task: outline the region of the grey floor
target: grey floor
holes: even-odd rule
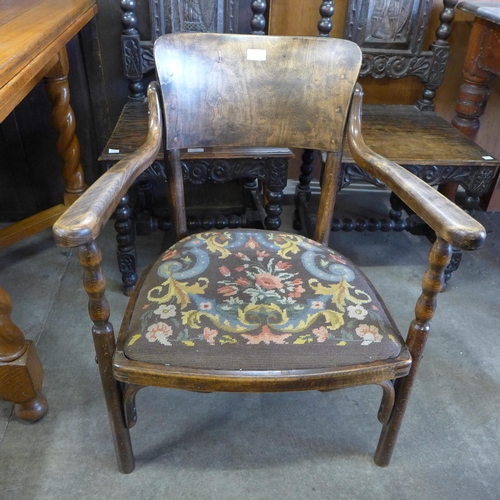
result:
[[[117,470],[90,332],[90,325],[76,252],[55,248],[48,230],[0,252],[0,282],[14,300],[13,319],[29,339],[35,340],[45,372],[44,389],[51,409],[38,424],[24,424],[13,415],[11,403],[0,401],[0,499],[19,499],[215,499],[500,499],[500,213],[476,215],[486,226],[489,238],[482,250],[466,254],[447,291],[439,296],[438,311],[391,465],[380,469],[372,461],[380,427],[376,415],[381,394],[378,386],[323,393],[247,395],[243,394],[200,394],[147,388],[138,394],[139,421],[132,433],[137,469],[130,475],[121,475]],[[404,233],[334,233],[335,247],[361,266],[382,293],[403,332],[411,320],[429,248],[427,240]],[[113,229],[110,224],[99,239],[104,250],[112,322],[117,326],[126,304],[115,262]],[[137,240],[142,265],[159,252],[163,237],[159,234]],[[356,193],[343,196],[372,207],[371,194]],[[285,226],[290,226],[291,212],[284,215]]]

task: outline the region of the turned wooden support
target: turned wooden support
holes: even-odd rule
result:
[[[472,140],[474,140],[480,127],[480,123],[479,119],[484,112],[489,96],[489,84],[495,75],[480,65],[480,59],[489,34],[488,22],[476,17],[472,30],[465,58],[463,69],[463,75],[464,81],[460,87],[455,108],[457,114],[452,121],[452,125]]]
[[[422,284],[422,293],[417,302],[415,310],[415,318],[411,323],[406,341],[412,357],[412,364],[410,372],[406,377],[395,380],[395,401],[394,408],[390,417],[382,430],[375,456],[375,463],[380,466],[385,466],[389,464],[402,421],[410,393],[423,352],[430,328],[430,322],[436,311],[437,296],[444,286],[445,276],[445,271],[450,261],[452,253],[452,246],[443,239],[438,237],[431,250],[429,257],[429,266],[424,276]]]
[[[69,66],[66,48],[64,46],[57,56],[57,61],[44,77],[46,93],[52,104],[52,124],[59,136],[57,147],[59,155],[64,160],[63,173],[65,183],[64,204],[69,207],[86,189],[83,170],[80,160],[80,145],[75,133],[76,124],[74,114],[70,104],[70,94],[68,82],[68,76]]]
[[[449,44],[447,40],[451,34],[451,25],[455,17],[455,10],[458,0],[443,0],[443,9],[439,15],[440,23],[436,31],[436,40],[431,44],[430,51],[434,54],[433,61],[431,61],[431,69],[433,65],[440,66],[444,59],[445,65],[440,72],[431,71],[428,76],[421,98],[415,105],[422,111],[435,111],[434,99],[436,95],[436,90],[441,86],[444,76],[444,72],[449,54]]]
[[[35,421],[43,417],[48,408],[47,401],[42,392],[43,371],[34,343],[30,341],[26,341],[22,332],[11,320],[12,302],[6,291],[0,288],[0,396],[7,401],[15,403],[15,411],[18,418],[28,421]]]
[[[122,276],[122,280],[124,287],[124,295],[130,295],[134,288],[138,278],[137,271],[137,259],[135,243],[135,230],[134,223],[131,218],[132,212],[129,206],[129,196],[127,192],[122,198],[118,206],[115,211],[115,225],[117,245],[117,254],[118,266]]]
[[[131,473],[134,468],[134,460],[129,432],[125,420],[123,398],[121,384],[113,377],[113,357],[115,350],[115,340],[113,326],[109,321],[110,309],[105,293],[106,281],[100,265],[102,259],[100,249],[94,241],[79,248],[79,259],[84,271],[83,283],[89,298],[88,308],[90,317],[94,324],[92,331],[101,380],[106,402],[109,420],[112,432],[119,470],[124,473]]]
[[[265,13],[267,8],[267,4],[266,0],[252,0],[250,6],[253,13],[250,22],[251,34],[260,35],[265,35],[266,28],[266,24]]]
[[[135,100],[142,101],[145,97],[144,89],[140,46],[140,37],[137,28],[138,19],[136,13],[137,4],[136,0],[121,0],[120,4],[122,11],[122,56],[124,64],[126,76],[129,81],[130,99]]]
[[[317,26],[319,32],[318,36],[323,37],[329,37],[332,29],[332,18],[334,14],[334,4],[333,0],[323,0],[320,6],[319,12],[321,16],[321,18]]]
[[[267,190],[266,196],[267,202],[265,209],[266,214],[265,221],[265,228],[267,229],[278,230],[281,224],[280,216],[282,212],[283,191],[279,190],[275,191]]]

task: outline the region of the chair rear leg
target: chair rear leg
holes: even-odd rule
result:
[[[92,330],[97,360],[99,367],[117,459],[120,472],[125,473],[131,473],[135,466],[129,431],[125,423],[122,392],[120,384],[113,376],[113,355],[115,351],[115,342],[113,326],[109,321],[110,311],[109,304],[105,296],[105,289],[106,281],[101,269],[100,263],[102,259],[100,250],[96,243],[92,242],[81,246],[79,250],[79,259],[84,271],[84,286],[89,298],[89,314],[94,324]]]
[[[375,463],[380,466],[385,466],[389,464],[403,418],[411,390],[423,352],[430,328],[430,321],[435,314],[437,297],[444,285],[446,268],[451,258],[452,246],[438,236],[431,250],[429,258],[429,266],[424,276],[422,286],[422,293],[418,299],[415,311],[415,318],[410,327],[407,339],[407,344],[412,357],[412,366],[408,375],[395,381],[395,404],[391,415],[387,423],[383,425],[374,459]]]
[[[302,163],[300,169],[301,174],[299,178],[299,184],[297,185],[295,197],[295,209],[293,226],[295,230],[300,230],[309,221],[302,220],[301,214],[303,214],[305,219],[309,217],[308,206],[305,212],[305,205],[309,203],[311,196],[310,187],[312,171],[313,171],[314,154],[314,150],[304,149],[302,156]],[[312,237],[312,229],[306,233],[308,237]]]
[[[117,257],[119,269],[122,276],[122,280],[124,287],[124,294],[130,296],[136,284],[138,278],[137,271],[137,259],[135,241],[135,225],[131,218],[131,210],[129,204],[129,196],[127,192],[122,198],[118,206],[115,211],[116,220],[115,225],[117,245]]]

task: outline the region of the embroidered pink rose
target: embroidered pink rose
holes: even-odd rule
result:
[[[252,236],[249,236],[248,240],[247,241],[244,246],[246,248],[252,248],[250,249],[260,248],[260,245],[254,240]]]
[[[334,254],[329,254],[329,258],[337,262],[342,264],[346,264],[346,261],[340,257]]]
[[[256,255],[257,253],[258,260],[260,260],[264,258],[264,257],[268,257],[270,254],[264,251],[261,251],[257,250]]]
[[[148,331],[145,336],[149,342],[158,342],[165,346],[172,345],[168,339],[172,334],[172,328],[164,322],[159,322],[149,326]]]
[[[217,292],[223,295],[224,296],[228,296],[235,295],[237,292],[237,288],[233,286],[229,285],[227,285],[217,289]]]
[[[162,257],[162,261],[170,260],[171,259],[178,255],[178,251],[176,250],[168,250]]]
[[[317,338],[318,343],[322,343],[326,341],[328,337],[328,331],[326,327],[322,326],[321,327],[313,329],[312,332]]]
[[[288,333],[277,335],[272,333],[267,325],[263,325],[261,333],[257,335],[245,334],[241,334],[242,337],[248,340],[247,344],[252,344],[256,345],[262,342],[268,346],[271,342],[275,344],[289,344],[285,340],[293,334]]]
[[[240,272],[242,272],[246,267],[244,264],[243,266],[239,266],[235,268],[235,271]]]
[[[305,289],[301,286],[303,282],[301,279],[296,279],[290,282],[291,283],[289,284],[294,285],[292,292],[287,295],[292,298],[297,298],[301,297],[301,294],[305,292]]]
[[[249,280],[243,277],[239,277],[235,282],[237,282],[235,283],[241,286],[247,286],[249,284]]]
[[[304,294],[305,290],[301,285],[299,285],[295,287],[294,288],[293,292],[289,293],[288,296],[292,298],[300,298],[303,292]]]
[[[230,271],[226,266],[222,266],[218,268],[220,269],[219,270],[222,275],[226,276],[226,277],[230,275]]]
[[[241,259],[245,261],[249,261],[250,260],[249,257],[248,257],[242,253],[241,252],[237,252],[235,255]]]
[[[293,266],[289,263],[286,263],[280,260],[276,265],[276,269],[277,268],[281,270],[285,270],[288,269]]]
[[[215,338],[218,334],[218,331],[214,329],[211,329],[205,326],[203,334],[204,337],[210,345],[215,345]]]
[[[279,289],[283,287],[283,283],[282,283],[281,279],[268,273],[262,273],[255,276],[255,280],[257,285],[270,290],[278,288]]]
[[[362,345],[368,345],[374,342],[381,342],[383,336],[379,332],[379,328],[373,325],[361,324],[355,329],[356,334],[363,339]]]

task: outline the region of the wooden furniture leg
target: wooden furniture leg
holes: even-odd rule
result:
[[[492,28],[492,24],[476,16],[472,29],[463,66],[463,76],[464,82],[461,84],[455,106],[456,114],[452,121],[452,125],[474,142],[480,127],[480,118],[483,114],[489,98],[489,84],[497,76],[496,72],[489,71],[488,68],[497,66],[497,64],[489,65],[491,58],[488,53],[497,54],[495,49],[498,45],[498,31]],[[484,62],[483,55],[487,55]],[[497,183],[493,181],[493,186]],[[446,197],[448,193],[443,193]]]
[[[478,58],[487,39],[489,34],[489,30],[486,21],[476,19],[473,26],[465,58],[463,69],[463,75],[464,81],[460,87],[456,103],[456,115],[452,121],[453,126],[459,130],[469,138],[474,141],[480,126],[479,119],[484,112],[489,96],[489,83],[496,75],[482,68],[478,63]]]
[[[69,207],[86,189],[83,170],[80,160],[80,145],[75,133],[76,124],[74,114],[70,104],[70,94],[68,80],[69,65],[66,47],[63,47],[57,55],[57,61],[44,77],[46,92],[49,99],[52,103],[52,123],[59,136],[57,147],[59,155],[64,160],[63,175],[65,182],[64,204]]]
[[[134,223],[131,217],[131,210],[129,206],[129,196],[127,192],[122,198],[118,206],[115,211],[116,220],[115,225],[117,245],[117,258],[119,270],[122,275],[122,282],[124,286],[124,294],[130,296],[134,288],[138,278],[137,269],[137,257],[135,243],[135,228]]]
[[[406,341],[412,355],[412,365],[409,375],[394,382],[395,394],[395,403],[389,419],[384,423],[375,455],[375,463],[380,466],[385,466],[389,464],[405,411],[415,377],[423,352],[430,328],[430,322],[436,310],[437,296],[444,286],[445,271],[450,261],[452,253],[452,246],[442,239],[438,237],[431,250],[429,257],[429,266],[424,276],[422,284],[422,293],[418,299],[415,311],[415,318],[411,323]]]
[[[30,341],[26,341],[22,332],[11,320],[10,314],[12,309],[12,302],[6,291],[0,288],[0,396],[7,401],[15,403],[15,413],[21,420],[32,421],[39,420],[47,412],[48,406],[46,398],[41,391],[43,379],[43,371],[34,343]]]
[[[133,471],[135,465],[130,436],[124,414],[123,403],[122,385],[113,376],[113,355],[115,351],[115,341],[113,325],[109,322],[110,308],[105,294],[106,280],[100,266],[102,258],[101,252],[96,243],[94,242],[79,247],[79,259],[84,271],[84,286],[89,298],[89,315],[94,324],[92,330],[96,354],[96,359],[99,366],[102,385],[105,397],[109,420],[114,441],[115,451],[120,472],[129,473]]]

